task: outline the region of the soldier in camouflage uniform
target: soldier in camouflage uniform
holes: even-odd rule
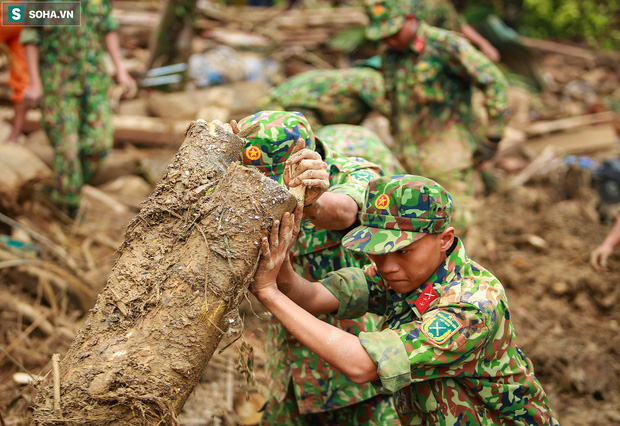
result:
[[[507,108],[506,82],[499,69],[462,37],[452,32],[429,26],[417,20],[411,11],[415,8],[415,0],[366,0],[366,10],[370,20],[365,33],[370,40],[382,40],[388,47],[382,57],[386,94],[392,106],[391,129],[394,136],[394,152],[408,172],[429,177],[443,184],[455,197],[455,226],[463,233],[475,209],[475,189],[474,152],[478,150],[477,162],[489,159],[495,152],[502,134]],[[473,131],[472,91],[475,86],[484,93],[490,125],[485,138],[478,138]]]
[[[316,133],[316,137],[321,140],[328,141],[330,146],[335,151],[348,157],[361,157],[380,166],[384,175],[391,175],[404,173],[404,168],[385,145],[376,133],[371,130],[361,126],[346,124],[334,124],[320,128]]]
[[[288,263],[283,261],[298,229],[299,212],[284,215],[281,227],[278,223],[263,240],[263,256],[251,291],[308,347],[358,383],[371,381],[379,391],[394,394],[396,409],[403,424],[420,425],[558,425],[548,405],[547,395],[534,375],[532,362],[518,348],[504,288],[495,276],[467,256],[462,242],[455,234],[451,222],[452,199],[447,191],[433,180],[412,174],[374,179],[368,186],[359,225],[343,237],[343,245],[355,251],[368,254],[374,263],[364,268],[347,268],[331,273],[319,283],[310,283],[295,273]],[[339,318],[354,318],[368,311],[384,316],[382,331],[361,333],[354,336],[316,320],[310,313],[330,312]]]
[[[309,124],[303,115],[297,112],[263,111],[240,120],[238,127],[242,130],[258,122],[260,127],[247,137],[247,142],[242,152],[242,163],[257,169],[282,184],[293,186],[304,183],[307,192],[299,236],[292,248],[292,263],[298,273],[311,280],[322,279],[328,272],[349,266],[362,266],[369,263],[367,256],[357,254],[343,248],[340,243],[341,238],[356,221],[365,188],[370,180],[378,176],[378,166],[360,158],[349,159],[331,150],[323,141],[316,139]],[[274,319],[268,328],[267,359],[266,367],[270,392],[263,417],[263,424],[290,425],[326,424],[333,425],[393,425],[399,422],[390,397],[378,395],[370,385],[359,386],[323,361],[304,346]],[[356,335],[363,331],[378,331],[377,316],[367,315],[355,320],[338,320],[323,314],[319,320]],[[299,177],[289,176],[288,164],[298,163],[301,169]],[[315,189],[318,180],[324,181],[327,192],[320,194]],[[294,145],[300,137],[305,141],[306,149],[298,152]]]
[[[285,110],[302,112],[314,128],[318,129],[323,125],[343,123],[348,124],[359,124],[373,110],[386,116],[390,115],[390,106],[385,97],[385,90],[381,73],[371,67],[361,66],[348,69],[326,70],[314,70],[305,72],[292,77],[280,85],[272,89],[269,95],[258,104],[261,109]]]
[[[121,60],[117,29],[119,24],[111,16],[111,4],[109,0],[82,0],[81,5],[81,26],[52,26],[23,29],[20,40],[25,46],[31,83],[24,93],[25,100],[31,107],[41,102],[42,125],[55,152],[54,167],[57,177],[57,186],[52,192],[52,201],[72,217],[76,214],[80,201],[80,191],[84,183],[88,182],[100,168],[113,143],[112,112],[107,97],[107,91],[111,85],[105,63],[105,46],[116,67],[116,79],[126,87],[128,96],[134,96],[136,89],[135,82],[126,70]]]

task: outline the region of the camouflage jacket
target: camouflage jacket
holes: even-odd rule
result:
[[[118,28],[118,23],[111,15],[112,6],[110,0],[81,0],[81,26],[54,26],[25,28],[21,34],[21,44],[33,44],[39,46],[39,67],[45,95],[70,96],[80,95],[85,91],[107,91],[111,84],[111,80],[106,68],[105,57],[104,38],[105,34]]]
[[[422,424],[445,425],[457,424],[478,425],[514,424],[519,425],[538,425],[559,424],[552,416],[545,393],[534,374],[532,362],[518,349],[503,286],[493,275],[467,256],[461,242],[458,238],[446,260],[425,283],[413,292],[402,294],[392,291],[372,264],[363,270],[350,268],[330,274],[322,283],[341,301],[337,317],[348,318],[355,317],[368,311],[384,316],[383,331],[360,333],[360,341],[371,357],[377,363],[380,380],[374,384],[382,392],[393,392],[397,411],[404,424]]]
[[[395,174],[404,173],[404,168],[394,156],[387,146],[382,142],[378,135],[369,129],[361,126],[346,124],[335,124],[323,127],[316,132],[316,137],[327,142],[336,151],[348,157],[360,157],[376,164],[380,166],[384,175],[390,176]]]
[[[374,388],[369,385],[360,386],[353,383],[344,375],[326,363],[304,346],[281,326],[277,320],[273,319],[268,330],[267,357],[266,367],[270,396],[280,402],[284,398],[291,380],[301,414],[321,412],[340,408],[366,400],[376,395]],[[347,250],[339,243],[346,230],[332,231],[316,228],[308,219],[303,219],[297,243],[293,249],[293,265],[298,273],[308,279],[319,280],[329,272],[348,266],[363,266],[369,263],[368,257]],[[317,151],[324,150],[324,159],[327,163],[330,180],[329,192],[345,194],[354,199],[359,207],[363,202],[363,195],[368,182],[378,176],[378,166],[361,159],[348,159],[336,153],[320,141],[317,141]],[[375,315],[369,314],[354,320],[337,320],[331,316],[321,314],[319,318],[339,328],[358,335],[362,331],[378,331],[378,319]]]
[[[275,105],[285,110],[293,111],[298,108],[313,110],[323,125],[340,123],[359,124],[371,110],[375,110],[388,117],[391,108],[385,97],[385,89],[381,73],[371,68],[363,67],[334,70],[314,70],[305,72],[292,77],[280,85],[272,89],[267,100],[261,101],[268,105]]]
[[[463,38],[452,32],[429,26],[421,22],[411,47],[402,53],[388,48],[382,57],[386,94],[392,106],[391,127],[395,139],[393,151],[407,169],[412,172],[411,164],[420,163],[423,171],[428,166],[441,164],[442,170],[461,170],[471,167],[476,138],[473,133],[472,89],[477,86],[485,96],[485,105],[494,133],[501,135],[507,110],[507,97],[505,89],[505,79],[497,67]]]

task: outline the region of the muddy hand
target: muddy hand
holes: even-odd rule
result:
[[[285,185],[290,188],[294,188],[303,185],[305,188],[305,199],[304,206],[308,206],[314,203],[329,187],[329,175],[327,171],[327,165],[323,160],[318,152],[305,148],[305,142],[300,137],[291,155],[287,160],[283,178]]]
[[[281,221],[274,221],[268,236],[262,237],[261,256],[260,263],[254,278],[254,282],[250,289],[256,295],[267,290],[274,290],[277,286],[276,282],[278,274],[283,263],[288,260],[288,254],[292,245],[296,238],[300,220],[301,216],[301,208],[298,206],[293,213],[286,212],[283,216]]]

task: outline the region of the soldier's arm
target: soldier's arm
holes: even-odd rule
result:
[[[358,205],[352,198],[345,194],[326,192],[311,205],[305,208],[304,212],[310,221],[315,225],[324,229],[337,230],[346,229],[353,225],[357,219],[358,209]]]
[[[312,295],[313,300],[324,298],[320,303],[325,304],[333,310],[337,309],[339,303],[337,298],[319,283],[309,283],[297,275],[290,283],[287,295],[276,286],[276,277],[284,260],[288,255],[289,247],[297,234],[292,231],[294,227],[292,216],[288,213],[283,216],[281,227],[276,221],[273,226],[268,240],[264,238],[260,263],[251,292],[264,304],[281,323],[290,332],[303,344],[354,382],[360,384],[378,379],[377,366],[363,347],[358,337],[318,319],[290,298],[289,294],[303,304],[306,295]],[[297,209],[297,219],[301,217],[301,209]]]
[[[479,48],[482,53],[490,60],[494,62],[498,62],[500,58],[499,51],[485,38],[480,34],[470,25],[466,23],[461,23],[460,29],[463,34],[468,40]]]
[[[614,225],[601,245],[596,248],[591,254],[590,258],[590,262],[597,271],[608,271],[607,262],[614,250],[614,248],[620,244],[620,212],[616,218]]]
[[[313,224],[323,229],[336,230],[346,229],[353,225],[357,219],[358,205],[355,200],[346,194],[325,192],[330,187],[329,175],[326,169],[327,165],[316,151],[301,149],[297,145],[287,161],[286,165],[296,165],[295,176],[288,177],[288,170],[285,170],[284,182],[291,188],[303,184],[306,188],[306,197],[304,209],[304,213]]]
[[[124,96],[128,98],[133,98],[137,92],[137,84],[126,69],[122,60],[120,49],[120,43],[117,31],[110,31],[105,34],[104,39],[106,50],[113,62],[116,69],[116,78],[119,84],[121,84],[125,90]]]
[[[468,80],[482,91],[485,96],[485,106],[487,110],[489,118],[489,124],[492,130],[493,136],[501,136],[503,132],[503,128],[508,110],[506,89],[507,83],[500,69],[464,39],[458,39],[453,42],[450,50],[452,70]]]
[[[39,28],[25,28],[20,35],[20,43],[25,46],[25,53],[28,75],[29,73],[29,85],[24,93],[24,102],[30,107],[35,107],[40,101],[43,95],[43,87],[40,75],[39,65],[40,55],[40,48],[41,36]]]

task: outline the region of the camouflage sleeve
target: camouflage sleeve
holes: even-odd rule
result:
[[[485,356],[481,349],[488,343],[489,330],[503,313],[494,311],[491,315],[486,315],[473,305],[462,303],[458,305],[444,305],[428,311],[418,320],[404,324],[398,330],[386,330],[379,332],[360,334],[360,341],[371,357],[377,363],[381,384],[375,384],[380,392],[394,392],[414,382],[425,381],[432,377],[458,375],[466,371],[466,361]],[[408,361],[406,366],[400,354],[405,351]]]
[[[358,268],[343,268],[337,271],[328,273],[326,278],[321,281],[324,286],[337,297],[340,302],[338,311],[334,316],[340,319],[347,319],[358,318],[369,312],[377,314],[384,314],[386,306],[386,299],[380,295],[385,294],[381,278],[377,271],[375,266],[371,264],[362,269]]]
[[[20,34],[20,43],[23,45],[32,44],[40,47],[41,41],[41,28],[24,28]]]
[[[502,135],[506,117],[508,110],[507,101],[506,80],[500,69],[464,39],[460,38],[449,41],[452,57],[449,63],[453,71],[457,74],[467,79],[482,91],[485,97],[485,104],[488,114],[490,127],[494,128],[494,133]]]
[[[361,158],[352,158],[336,154],[332,151],[334,156],[334,160],[331,165],[334,170],[329,174],[334,178],[330,180],[330,187],[327,192],[345,194],[351,197],[357,204],[360,209],[362,208],[364,199],[364,192],[370,181],[380,176],[381,171],[380,167]]]
[[[112,15],[112,6],[109,0],[104,0],[104,4],[106,12],[102,18],[99,28],[101,32],[101,34],[105,34],[109,32],[118,30],[119,26],[119,22]]]

